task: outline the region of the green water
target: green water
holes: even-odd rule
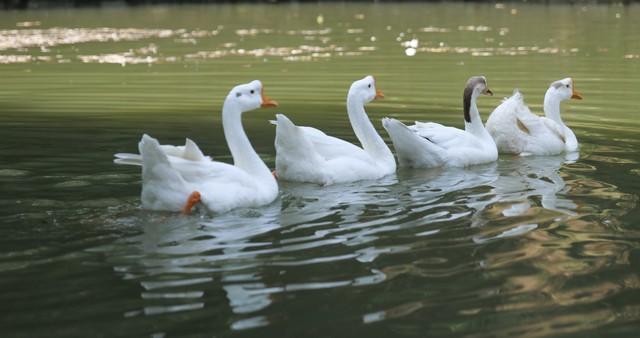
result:
[[[637,204],[640,189],[638,95],[640,88],[640,7],[437,4],[349,4],[297,5],[241,5],[0,12],[0,336],[5,337],[174,336],[373,337],[635,337],[640,323],[640,234]],[[563,104],[563,117],[582,143],[579,158],[501,156],[498,163],[465,169],[401,171],[382,180],[326,187],[281,183],[281,197],[270,206],[214,216],[200,215],[189,217],[140,210],[140,169],[112,164],[113,152],[134,151],[142,133],[148,133],[166,143],[180,143],[188,136],[218,160],[230,161],[220,122],[221,101],[233,85],[255,79],[263,80],[266,93],[281,103],[276,110],[258,110],[244,115],[244,126],[255,147],[270,167],[274,166],[274,129],[267,121],[280,111],[299,124],[316,126],[330,134],[356,142],[344,109],[349,83],[371,73],[387,97],[366,107],[370,116],[387,141],[379,121],[385,115],[408,121],[425,119],[462,127],[461,91],[468,76],[485,75],[495,96],[478,100],[482,118],[515,88],[520,88],[532,110],[540,113],[543,95],[550,82],[571,75],[585,99]]]

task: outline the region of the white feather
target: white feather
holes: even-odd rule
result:
[[[504,100],[492,113],[487,121],[487,129],[494,139],[498,148],[501,153],[509,153],[525,155],[552,155],[561,153],[565,151],[574,151],[578,149],[578,144],[575,135],[564,123],[559,116],[560,108],[560,102],[571,97],[571,79],[567,78],[552,83],[545,95],[545,113],[549,116],[541,117],[531,112],[524,102],[522,94],[516,89],[511,97]],[[550,115],[548,110],[554,111]]]
[[[376,96],[376,91],[373,85],[373,78],[369,76],[354,83],[349,91],[347,109],[355,132],[364,147],[360,147],[340,139],[328,135],[316,128],[297,126],[288,118],[281,114],[276,115],[276,137],[275,141],[276,155],[276,170],[278,178],[284,180],[316,183],[325,185],[329,184],[350,182],[369,179],[377,179],[395,172],[396,166],[394,157],[369,120],[363,108],[365,102],[371,101]]]

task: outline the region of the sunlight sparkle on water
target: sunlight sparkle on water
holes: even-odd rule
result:
[[[89,42],[124,41],[133,41],[150,38],[165,38],[174,36],[187,32],[183,30],[157,29],[147,29],[127,28],[123,29],[115,28],[51,28],[47,29],[0,30],[0,50],[15,49],[20,49],[45,46],[50,47],[59,45],[83,43]]]
[[[615,334],[632,337],[638,319],[638,229],[639,127],[634,118],[639,81],[640,47],[628,32],[640,31],[640,7],[599,5],[569,6],[523,4],[393,3],[369,4],[231,4],[50,10],[0,11],[0,83],[0,118],[3,140],[0,173],[3,244],[0,260],[1,304],[12,306],[1,330],[4,336],[46,337],[91,336],[98,332],[157,337],[178,335],[326,337],[359,336],[455,337],[580,336]],[[217,160],[232,163],[220,113],[225,95],[235,84],[259,78],[282,106],[275,111],[262,110],[242,116],[248,138],[268,167],[275,163],[273,113],[285,113],[296,122],[356,143],[344,104],[350,82],[371,72],[388,98],[366,106],[369,118],[387,145],[393,147],[379,120],[388,115],[406,122],[431,121],[463,128],[461,92],[467,77],[485,74],[496,96],[478,101],[482,120],[515,88],[520,88],[533,113],[543,113],[543,94],[551,82],[567,75],[575,79],[586,100],[563,102],[562,116],[581,142],[580,156],[502,156],[492,165],[436,170],[402,170],[379,180],[325,186],[278,181],[280,196],[268,206],[212,215],[198,209],[190,217],[141,209],[141,169],[113,165],[113,152],[136,150],[141,133],[148,132],[171,143],[191,138]]]

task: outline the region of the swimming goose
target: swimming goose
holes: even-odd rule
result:
[[[545,118],[532,113],[524,103],[523,97],[518,90],[494,110],[487,121],[487,129],[493,137],[500,152],[524,155],[552,155],[564,152],[573,152],[578,150],[578,141],[572,130],[565,125],[560,115],[560,102],[570,99],[582,99],[581,93],[575,91],[571,77],[552,82],[546,93],[544,99],[544,106]]]
[[[279,179],[293,181],[315,183],[324,185],[349,182],[370,179],[377,179],[395,172],[396,166],[395,160],[390,150],[376,130],[365,112],[364,105],[375,99],[384,97],[382,92],[376,89],[376,84],[373,76],[368,76],[352,83],[347,96],[347,112],[352,127],[362,147],[328,135],[317,129],[309,127],[296,126],[289,118],[281,114],[276,115],[276,136],[275,140],[276,156],[276,174]]]
[[[483,125],[476,103],[478,95],[494,95],[488,88],[485,77],[481,76],[474,76],[467,81],[463,94],[463,108],[465,124],[465,130],[445,126],[432,122],[416,122],[411,126],[407,126],[398,120],[390,118],[383,119],[383,125],[390,137],[395,148],[398,159],[400,165],[406,167],[426,168],[443,166],[460,167],[491,162],[497,160],[497,148],[492,138]]]
[[[146,209],[190,212],[194,205],[201,202],[208,210],[219,213],[242,207],[255,207],[271,203],[278,195],[278,184],[268,168],[255,151],[243,129],[241,118],[242,113],[262,107],[272,107],[277,106],[276,102],[263,95],[263,87],[261,82],[256,80],[249,83],[236,86],[228,94],[223,104],[222,119],[224,134],[234,160],[234,165],[213,161],[210,157],[204,156],[195,143],[187,139],[185,147],[179,147],[160,145],[157,140],[144,134],[139,144],[139,154],[116,154],[115,164],[142,165],[142,191],[141,195],[142,207]]]

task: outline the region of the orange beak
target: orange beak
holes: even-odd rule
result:
[[[378,89],[376,89],[376,94],[374,98],[374,100],[377,99],[383,99],[384,97],[384,95],[382,91]]]
[[[270,98],[264,95],[263,90],[261,90],[261,96],[262,102],[261,107],[264,108],[273,107],[277,107],[278,105],[278,103]]]
[[[583,99],[582,94],[577,91],[575,89],[572,91],[572,95],[571,98],[574,99],[582,100]]]

